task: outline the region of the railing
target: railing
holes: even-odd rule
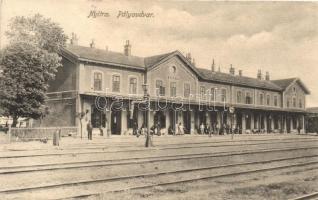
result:
[[[73,90],[75,91],[71,90],[73,91],[65,91],[55,92],[51,92],[47,93],[47,96],[49,100],[55,100],[70,99],[75,98],[77,94],[77,91]]]
[[[60,136],[60,137],[75,136],[76,136],[78,131],[78,127],[38,127],[36,128],[9,128],[8,133],[9,138],[9,142],[21,142],[25,141],[42,140],[49,140],[53,138],[54,133],[55,133],[59,132]]]

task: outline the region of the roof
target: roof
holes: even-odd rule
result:
[[[73,45],[69,45],[69,46],[64,49],[63,49],[77,57],[77,58],[81,60],[85,60],[101,62],[105,63],[114,64],[125,65],[140,68],[145,68],[144,62],[144,58],[135,56],[127,56],[122,53],[110,51],[94,48],[81,46]]]
[[[144,62],[146,67],[150,67],[165,59],[167,57],[175,53],[175,52],[176,51],[164,54],[157,55],[144,58]]]
[[[276,80],[272,80],[273,83],[279,86],[283,89],[286,89],[291,83],[295,81],[296,78],[289,78],[287,79],[282,79]]]
[[[312,113],[317,113],[318,115],[318,107],[310,107],[305,109],[307,110],[305,111]]]
[[[267,89],[280,91],[283,89],[270,81],[265,80],[261,80],[254,78],[244,76],[232,75],[227,73],[217,72],[213,72],[210,70],[206,69],[198,68],[203,79],[214,81],[218,81],[226,83],[235,84],[254,87]]]
[[[286,90],[289,86],[295,82],[297,82],[303,90],[304,90],[306,94],[310,94],[310,91],[309,90],[302,81],[298,78],[294,77],[295,78],[282,79],[276,80],[272,80],[272,82],[279,86],[284,90]]]
[[[190,62],[177,50],[172,52],[148,57],[127,56],[122,53],[105,50],[94,48],[75,45],[70,45],[62,49],[62,52],[65,52],[71,55],[77,59],[81,61],[97,62],[103,64],[110,64],[116,66],[122,66],[141,70],[150,69],[163,62],[173,56],[179,56],[181,60],[197,74],[199,79],[202,79],[208,81],[214,81],[223,83],[234,84],[244,86],[254,87],[272,90],[277,91],[283,91],[291,84],[296,80],[298,81],[308,95],[309,91],[303,83],[298,78],[294,78],[266,81],[268,80],[261,80],[254,78],[243,76],[235,76],[227,73],[217,72],[213,72],[210,70],[196,67]]]

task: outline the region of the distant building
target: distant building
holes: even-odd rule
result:
[[[305,123],[306,130],[307,132],[314,133],[314,132],[318,133],[318,107],[310,107],[305,110],[307,110],[306,119],[305,117],[306,121],[305,119],[306,125]]]
[[[133,102],[141,100],[144,94],[142,85],[146,82],[149,87],[149,93],[151,101],[150,124],[159,124],[163,132],[167,133],[169,128],[174,130],[177,123],[182,123],[186,134],[197,133],[201,123],[221,128],[226,125],[237,129],[240,133],[259,132],[295,132],[299,126],[303,133],[304,129],[306,106],[306,97],[310,92],[299,78],[291,78],[279,80],[271,80],[268,72],[264,77],[260,69],[256,78],[246,77],[241,70],[236,75],[234,66],[230,67],[229,73],[215,71],[214,61],[210,69],[204,69],[196,67],[189,53],[185,56],[178,51],[147,57],[139,57],[131,54],[131,45],[128,40],[124,46],[123,53],[113,52],[106,49],[96,49],[93,44],[89,47],[79,46],[74,43],[61,51],[63,67],[59,68],[55,80],[50,83],[48,105],[50,105],[50,115],[43,119],[43,124],[49,126],[78,126],[79,123],[75,113],[84,112],[89,112],[84,121],[91,120],[93,128],[107,127],[112,134],[127,134],[132,132],[133,122],[137,122],[139,129],[144,123],[144,112],[137,108]],[[109,109],[104,111],[96,106],[95,102],[99,96],[104,98],[99,98],[106,101],[105,105]],[[121,96],[120,104],[124,105],[120,109],[116,109],[116,96]],[[184,110],[175,111],[172,107],[179,107],[182,103]],[[164,108],[167,101],[168,107],[160,110],[157,101]],[[235,109],[233,115],[229,111],[230,107]],[[131,113],[131,104],[135,109]]]

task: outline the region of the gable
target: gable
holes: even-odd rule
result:
[[[295,80],[295,81],[291,83],[287,88],[286,86],[285,93],[291,94],[304,95],[305,95],[309,93],[309,92],[306,87],[305,89],[304,86],[299,80]]]
[[[188,83],[192,86],[191,91],[191,93],[195,93],[198,82],[197,73],[196,75],[190,67],[179,57],[180,56],[175,55],[173,56],[168,58],[158,64],[150,69],[149,70],[147,74],[147,79],[148,77],[150,87],[150,91],[154,93],[155,90],[156,92],[156,80],[162,80],[166,85],[165,84],[166,90],[166,96],[170,96],[169,92],[169,84],[174,81],[177,85],[177,96],[183,96],[183,89],[184,83]]]

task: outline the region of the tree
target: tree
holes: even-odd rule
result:
[[[13,118],[13,122],[12,126],[15,127],[19,117],[24,117],[38,119],[45,114],[45,106],[46,94],[48,87],[48,82],[54,78],[58,67],[61,67],[61,58],[58,54],[59,49],[65,45],[67,38],[62,29],[56,24],[40,15],[36,15],[30,18],[20,17],[15,17],[11,22],[10,29],[7,33],[10,42],[8,46],[3,50],[0,65],[4,65],[2,82],[0,84],[0,107],[4,108],[4,113]]]

